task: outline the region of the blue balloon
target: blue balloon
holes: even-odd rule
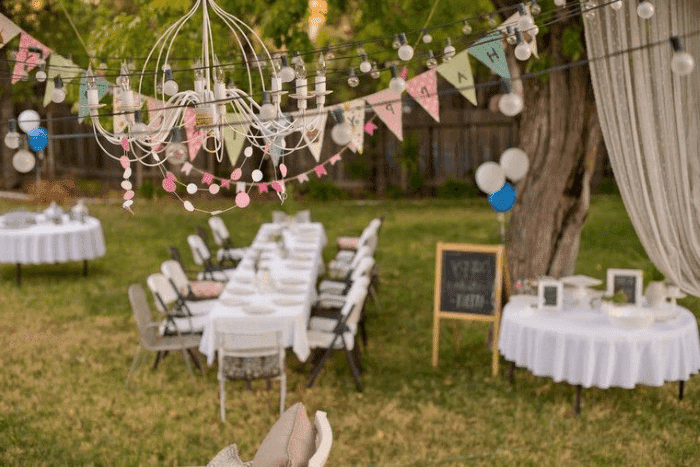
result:
[[[516,200],[515,190],[512,184],[506,182],[502,188],[498,191],[493,193],[488,196],[489,202],[492,207],[496,212],[503,213],[509,211],[513,206]]]
[[[48,133],[46,129],[42,127],[38,126],[31,130],[28,134],[28,139],[30,147],[36,152],[43,150],[48,144]]]

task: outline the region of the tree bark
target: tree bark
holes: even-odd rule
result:
[[[13,167],[12,160],[15,150],[10,149],[0,140],[2,159],[1,163],[2,169],[2,183],[5,189],[14,188],[19,179],[16,172]],[[0,80],[0,120],[5,122],[14,117],[14,113],[12,97],[12,89],[9,78]],[[11,72],[7,54],[7,48],[3,47],[0,51],[0,75],[9,77]],[[0,128],[0,138],[4,138],[7,133],[6,124]],[[4,2],[0,2],[0,12],[7,17],[7,13]]]

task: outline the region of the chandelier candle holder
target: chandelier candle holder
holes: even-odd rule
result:
[[[148,166],[161,166],[166,162],[177,164],[187,163],[182,151],[194,138],[206,152],[215,154],[217,161],[222,162],[224,153],[224,131],[229,130],[246,139],[249,145],[245,150],[254,147],[271,156],[276,166],[281,158],[307,146],[303,133],[316,129],[322,120],[326,96],[331,93],[326,87],[325,66],[319,67],[313,83],[314,89],[310,91],[302,56],[295,57],[294,70],[289,66],[286,56],[280,57],[281,68],[277,67],[265,44],[251,28],[238,18],[224,11],[212,0],[197,0],[192,8],[159,37],[144,62],[136,91],[132,88],[131,71],[126,64],[122,64],[114,94],[121,104],[115,111],[125,117],[127,127],[120,132],[108,132],[99,121],[100,102],[95,74],[89,68],[86,75],[87,103],[83,105],[89,112],[96,137],[100,136],[113,145],[121,146],[130,161],[137,161]],[[177,38],[184,25],[200,10],[202,15],[202,53],[194,62],[194,89],[183,89],[176,81],[173,68],[169,61]],[[245,86],[239,88],[232,79],[226,82],[226,71],[234,66],[220,63],[215,49],[211,21],[216,18],[226,27],[242,64]],[[145,80],[152,78],[156,108],[149,107],[150,121],[146,125],[139,112],[144,103],[141,93]],[[285,93],[283,83],[292,83],[295,92],[288,97],[296,101],[296,112],[282,112],[280,99]],[[308,100],[314,100],[316,108],[309,112]],[[180,137],[183,127],[187,132],[187,140],[182,141]],[[105,153],[116,159],[124,156],[114,156],[100,144]],[[191,161],[196,155],[189,153]],[[268,69],[265,63],[273,64]],[[297,132],[298,138],[291,137]]]

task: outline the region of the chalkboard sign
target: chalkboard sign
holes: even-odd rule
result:
[[[640,270],[624,269],[607,269],[607,295],[611,296],[621,291],[626,295],[628,302],[632,304],[641,305],[643,278],[643,272]]]
[[[543,310],[552,311],[557,311],[561,310],[563,302],[563,285],[560,281],[548,280],[540,280],[538,284],[538,308]]]
[[[494,375],[498,373],[498,327],[500,320],[502,285],[506,283],[506,293],[510,292],[508,273],[505,261],[505,251],[502,245],[437,244],[436,259],[435,298],[434,305],[433,352],[433,366],[437,366],[439,341],[439,323],[441,318],[484,321],[493,323],[493,369]]]

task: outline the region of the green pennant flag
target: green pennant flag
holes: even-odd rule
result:
[[[249,126],[248,124],[244,124],[238,113],[226,113],[226,119],[230,126],[224,127],[223,132],[224,139],[228,156],[232,166],[235,166],[240,155],[241,150],[246,141],[246,136]]]
[[[473,76],[469,60],[469,50],[464,50],[446,62],[437,67],[437,71],[474,105],[477,106],[477,99],[475,89]]]
[[[56,76],[60,76],[64,83],[64,87],[74,78],[84,71],[70,60],[63,57],[57,54],[52,54],[49,58],[45,93],[43,101],[44,107],[48,106],[51,101],[51,94],[54,88],[54,79]]]
[[[500,31],[495,31],[478,40],[475,44],[468,48],[469,53],[487,66],[493,71],[502,77],[510,80],[511,78],[506,58],[501,42],[501,35]]]

